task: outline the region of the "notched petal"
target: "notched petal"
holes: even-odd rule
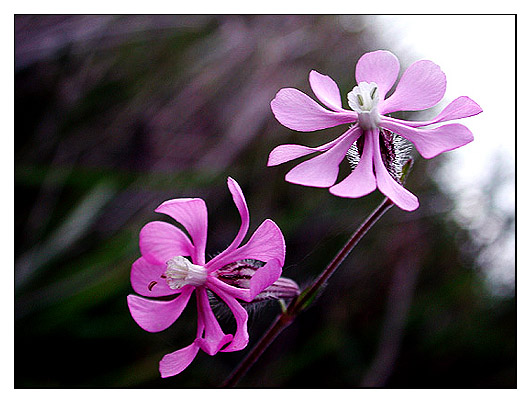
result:
[[[468,128],[460,124],[455,123],[427,129],[409,127],[408,125],[396,122],[395,120],[387,119],[382,122],[382,127],[400,135],[413,143],[421,155],[427,159],[432,158],[444,152],[458,148],[467,144],[473,141],[473,135]]]
[[[400,68],[399,62],[395,55],[388,51],[380,50],[364,54],[359,60],[356,67],[356,77],[357,83],[365,82],[369,83],[373,82],[377,84],[380,94],[382,100],[396,81]]]
[[[333,110],[340,111],[342,110],[341,95],[338,87],[335,81],[331,77],[322,74],[314,70],[312,70],[309,75],[309,80],[312,90],[318,99],[325,105]]]
[[[166,269],[166,265],[158,264],[152,264],[144,258],[142,257],[133,262],[130,279],[134,291],[141,295],[149,297],[154,297],[167,296],[181,292],[181,290],[174,290],[169,288],[163,277]]]
[[[162,359],[159,364],[159,370],[162,378],[167,378],[179,374],[189,366],[196,356],[199,350],[199,344],[195,340],[192,344],[182,349],[176,351],[170,354],[166,354]]]
[[[163,265],[167,261],[173,257],[178,256],[192,256],[194,253],[194,248],[189,239],[182,231],[173,225],[165,222],[158,221],[154,221],[145,225],[141,230],[139,236],[139,246],[143,257],[147,259],[150,263]]]
[[[176,321],[186,306],[193,290],[193,287],[186,287],[182,289],[181,294],[174,299],[170,301],[151,300],[134,295],[128,295],[127,300],[129,309],[132,316],[135,321],[140,327],[149,332],[159,332],[167,328]]]
[[[307,95],[293,88],[286,88],[280,90],[271,102],[271,109],[277,120],[282,124],[290,129],[305,132],[318,130],[333,127],[342,124],[355,122],[357,115],[353,112],[336,112],[325,109]]]
[[[197,198],[185,198],[169,200],[161,204],[155,211],[156,212],[168,215],[178,222],[182,224],[188,232],[192,238],[194,249],[192,259],[193,263],[198,264],[204,264],[205,260],[204,256],[207,236],[207,210],[204,200]]]
[[[429,108],[437,104],[442,98],[446,90],[446,77],[438,65],[428,60],[421,60],[414,63],[405,71],[398,84],[394,93],[388,99],[384,100],[380,108],[380,113],[383,114],[399,111],[415,111]]]

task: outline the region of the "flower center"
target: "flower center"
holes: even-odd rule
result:
[[[202,266],[193,264],[187,259],[182,256],[175,256],[167,262],[167,268],[164,274],[165,279],[168,285],[172,289],[179,289],[185,286],[185,285],[200,286],[204,284],[207,278],[207,270]]]
[[[378,111],[379,93],[377,84],[373,83],[361,82],[358,86],[354,87],[352,91],[347,95],[349,105],[351,109],[358,113],[358,118],[360,126],[365,130],[376,128],[380,121],[380,116]]]

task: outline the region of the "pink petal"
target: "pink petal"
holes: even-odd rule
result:
[[[429,129],[419,129],[410,127],[389,118],[384,118],[381,123],[381,126],[404,137],[413,143],[421,155],[425,158],[432,158],[444,152],[455,149],[467,144],[473,140],[473,135],[468,128],[460,124],[449,124],[435,128]]]
[[[223,253],[229,253],[235,249],[240,245],[248,230],[249,226],[249,213],[245,198],[241,189],[238,183],[233,179],[229,177],[228,180],[228,186],[241,217],[242,223],[238,233],[235,238],[232,242]],[[215,256],[209,263],[209,266],[215,265],[217,260],[222,259],[222,254]]]
[[[184,348],[174,352],[170,354],[165,355],[162,359],[159,364],[159,370],[162,378],[165,378],[179,374],[181,372],[188,367],[195,357],[199,349],[198,343],[195,342],[190,345]]]
[[[226,335],[222,330],[211,308],[206,290],[204,287],[199,287],[197,290],[198,322],[200,322],[199,327],[204,326],[204,335],[198,341],[200,348],[208,354],[210,355],[214,355],[225,345],[232,340],[232,335]]]
[[[385,195],[400,208],[407,211],[412,211],[418,208],[419,204],[417,197],[395,181],[390,175],[384,165],[381,157],[379,141],[374,141],[375,145],[375,150],[373,159],[376,176],[377,185],[381,192]],[[378,133],[377,129],[371,132],[373,134]]]
[[[287,173],[285,178],[288,182],[305,186],[320,187],[329,187],[335,183],[339,170],[339,165],[344,158],[348,150],[353,143],[363,133],[357,125],[355,128],[349,129],[348,134],[343,137],[340,141],[327,151],[322,154],[303,162],[295,167]]]
[[[133,318],[141,328],[149,332],[158,332],[164,330],[169,327],[172,323],[176,321],[186,306],[194,287],[183,287],[181,294],[171,301],[150,300],[134,295],[128,295],[127,300],[130,312]]]
[[[266,219],[254,233],[248,242],[243,246],[229,253],[222,252],[219,256],[222,256],[212,266],[210,261],[206,266],[207,270],[211,272],[230,263],[245,259],[253,259],[267,262],[272,259],[278,259],[283,266],[285,255],[285,242],[281,231],[273,221]]]
[[[365,82],[369,83],[373,82],[377,84],[381,100],[383,100],[388,92],[394,84],[397,78],[400,68],[399,62],[395,55],[388,51],[380,50],[364,54],[359,60],[356,67],[356,79],[357,83]]]
[[[226,352],[238,351],[243,349],[247,346],[249,338],[247,327],[248,315],[246,311],[235,298],[219,290],[216,293],[227,305],[232,312],[236,321],[237,328],[231,343],[221,351]]]
[[[330,142],[320,146],[314,148],[298,145],[290,144],[277,146],[269,155],[268,166],[273,166],[304,156],[317,152],[327,151],[328,150],[338,143],[345,137],[350,135],[350,131],[348,129],[347,132]]]
[[[238,183],[230,177],[228,179],[228,186],[231,193],[233,197],[234,202],[240,214],[242,222],[239,231],[237,235],[231,244],[228,249],[236,248],[240,245],[248,230],[249,226],[249,213],[245,198],[241,189]]]
[[[164,213],[168,215],[184,226],[192,238],[194,249],[194,253],[192,257],[193,263],[201,265],[205,263],[205,251],[207,235],[207,209],[203,199],[198,199],[185,198],[169,200],[161,204],[154,212]]]
[[[300,91],[292,88],[286,88],[280,90],[271,102],[271,108],[278,121],[285,126],[293,130],[304,131],[311,131],[323,129],[347,123],[351,123],[355,121],[357,115],[353,112],[333,112],[325,109],[318,104],[312,99]]]
[[[240,288],[233,286],[227,284],[215,277],[209,276],[207,279],[206,287],[216,293],[221,292],[225,293],[235,298],[248,302],[252,301],[253,297],[251,299],[250,290],[248,289]]]
[[[414,122],[408,121],[406,124],[411,127],[415,127],[424,126],[447,121],[464,118],[476,115],[483,111],[481,107],[469,97],[461,96],[456,99],[446,106],[440,114],[435,118],[429,121],[419,122]]]
[[[133,263],[130,277],[132,286],[135,292],[141,295],[151,297],[157,297],[170,295],[179,293],[182,291],[169,288],[165,280],[160,276],[164,274],[167,265],[153,264],[147,261],[145,258],[141,257]]]
[[[194,248],[189,239],[180,229],[168,223],[159,221],[155,221],[147,224],[141,229],[139,237],[139,244],[142,255],[151,263],[156,264],[165,265],[168,260],[176,256],[192,256],[194,252]]]
[[[312,69],[309,76],[309,80],[312,90],[318,99],[325,105],[331,109],[337,111],[342,111],[342,105],[340,92],[338,87],[334,80],[327,75],[323,75]]]
[[[427,60],[420,60],[411,65],[404,73],[400,80],[394,93],[388,99],[384,100],[380,109],[380,113],[383,114],[399,111],[406,111],[421,110],[429,108],[437,104],[443,98],[446,88],[446,78],[439,66],[432,62]]]
[[[272,259],[267,262],[267,264],[257,270],[250,280],[250,294],[251,300],[255,298],[258,294],[275,282],[279,278],[282,273],[282,265],[278,259]]]
[[[342,197],[356,198],[364,196],[370,193],[376,189],[376,180],[373,169],[373,155],[374,151],[373,142],[369,132],[365,132],[365,137],[362,155],[358,164],[351,174],[350,174],[343,180],[329,189],[330,193],[337,196]]]

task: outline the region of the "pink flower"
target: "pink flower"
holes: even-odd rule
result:
[[[427,60],[417,61],[404,72],[395,90],[389,97],[385,98],[396,80],[400,69],[398,59],[391,52],[380,50],[363,55],[357,63],[356,78],[358,84],[348,95],[348,103],[352,110],[343,109],[338,85],[328,76],[311,70],[309,77],[310,85],[316,96],[328,109],[324,108],[300,91],[293,88],[281,89],[271,103],[272,111],[279,122],[290,129],[301,131],[313,131],[344,124],[354,123],[344,134],[331,142],[314,148],[291,144],[276,147],[269,156],[268,166],[273,166],[316,152],[320,154],[294,167],[285,177],[288,182],[307,186],[330,187],[330,192],[336,196],[355,198],[370,194],[376,187],[402,209],[412,211],[418,207],[418,199],[391,176],[382,158],[380,135],[390,131],[410,141],[424,158],[430,158],[465,145],[473,140],[473,135],[464,125],[454,123],[434,127],[430,125],[479,114],[483,110],[472,100],[465,96],[455,99],[433,120],[421,122],[408,122],[384,115],[392,112],[421,110],[433,107],[442,99],[446,89],[446,77],[437,65]],[[336,185],[340,163],[352,146],[363,151],[353,172]]]
[[[203,200],[196,198],[173,199],[163,203],[154,211],[166,214],[182,224],[190,236],[171,224],[159,221],[150,222],[141,229],[139,243],[142,256],[132,265],[131,278],[132,287],[137,293],[147,297],[164,297],[176,295],[174,299],[147,299],[132,294],[127,297],[128,305],[133,318],[145,331],[158,332],[168,328],[180,315],[195,291],[198,312],[196,337],[191,345],[164,356],[159,365],[161,376],[168,377],[180,373],[191,363],[200,349],[212,356],[220,351],[226,352],[242,350],[248,344],[247,321],[248,315],[237,299],[249,302],[279,278],[285,255],[285,243],[281,231],[273,221],[265,220],[245,245],[240,246],[249,228],[249,213],[244,196],[237,182],[229,177],[228,186],[241,217],[242,224],[235,238],[227,248],[208,262],[205,262],[205,250],[207,235],[207,209]],[[251,259],[267,263],[255,271],[246,288],[240,288],[222,281],[217,275],[219,270],[244,259]],[[237,326],[235,334],[224,334],[210,306],[207,289],[218,296],[233,313]]]

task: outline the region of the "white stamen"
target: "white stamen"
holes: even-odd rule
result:
[[[349,105],[351,109],[358,113],[358,118],[360,126],[365,130],[377,128],[380,121],[380,116],[378,111],[379,95],[377,84],[373,83],[361,82],[358,86],[354,87],[352,91],[347,95]]]
[[[168,285],[171,289],[179,289],[186,285],[200,286],[204,284],[208,275],[207,270],[202,266],[193,264],[187,259],[182,256],[175,256],[167,262],[167,268],[165,272],[165,278]]]

